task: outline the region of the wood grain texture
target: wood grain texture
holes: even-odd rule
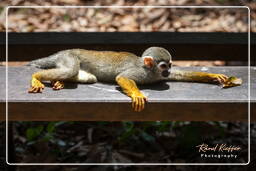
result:
[[[155,121],[159,120],[178,121],[247,121],[247,104],[243,104],[239,103],[235,104],[229,103],[152,103],[146,106],[146,109],[139,113],[133,111],[129,103],[55,103],[10,103],[8,108],[9,110],[9,120],[14,121],[85,121]]]

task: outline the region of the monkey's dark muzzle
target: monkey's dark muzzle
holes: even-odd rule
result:
[[[170,74],[171,73],[167,70],[164,70],[162,73],[163,78],[164,77],[168,77]]]

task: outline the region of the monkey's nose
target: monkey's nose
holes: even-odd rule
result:
[[[170,74],[171,73],[167,70],[164,70],[162,73],[163,78],[164,77],[168,77]]]

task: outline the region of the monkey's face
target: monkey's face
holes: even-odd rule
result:
[[[170,71],[172,63],[171,62],[163,61],[159,61],[161,62],[157,62],[157,67],[163,77],[168,77],[170,75]]]
[[[157,73],[163,77],[167,77],[170,75],[171,63],[172,65],[171,60],[172,58],[170,53],[165,49],[161,47],[150,47],[143,52],[142,56],[144,59],[144,64],[153,71]]]
[[[157,59],[150,56],[144,56],[143,58],[144,62],[144,66],[148,68],[154,72],[160,73],[159,74],[163,77],[168,77],[170,74],[171,67],[172,63],[170,59],[170,61],[164,60],[155,60]]]

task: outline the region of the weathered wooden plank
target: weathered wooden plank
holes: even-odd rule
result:
[[[194,83],[174,82],[158,83],[153,85],[141,86],[140,87],[145,94],[148,94],[150,102],[205,102],[205,101],[212,102],[218,102],[222,101],[229,102],[246,102],[248,98],[248,72],[247,67],[208,67],[210,68],[202,67],[185,67],[178,69],[199,71],[206,70],[209,72],[221,73],[229,75],[235,75],[242,78],[243,82],[242,86],[235,87],[227,89],[223,89],[217,85],[211,84]],[[128,102],[130,99],[118,90],[118,86],[114,84],[105,84],[101,83],[93,84],[66,84],[66,89],[59,91],[53,91],[48,83],[42,94],[31,94],[27,93],[29,86],[32,73],[39,70],[33,67],[9,67],[8,94],[9,101],[14,102],[64,102],[68,101],[79,102]],[[1,79],[4,83],[4,67],[0,67]],[[254,82],[256,82],[256,78],[252,77]],[[0,85],[4,87],[6,85],[2,84]],[[255,73],[254,69],[251,73]],[[4,94],[4,91],[0,92]]]
[[[112,120],[178,120],[202,121],[211,120],[224,120],[228,121],[239,120],[245,121],[247,119],[248,101],[248,72],[247,67],[216,67],[204,68],[211,72],[223,73],[229,75],[234,75],[242,78],[243,82],[242,86],[235,87],[227,89],[222,89],[218,86],[209,84],[177,82],[171,82],[141,87],[144,93],[148,95],[149,101],[145,110],[140,113],[133,112],[131,109],[130,99],[123,94],[118,90],[118,86],[99,83],[95,84],[69,84],[64,90],[58,91],[53,91],[50,87],[46,87],[42,94],[31,94],[27,93],[30,78],[32,73],[38,69],[30,67],[9,67],[8,78],[8,83],[9,119],[14,120]],[[5,91],[0,91],[0,102],[1,106],[0,113],[0,119],[4,119],[4,111]],[[1,90],[5,90],[5,72],[4,67],[0,67],[0,86]],[[256,82],[256,68],[251,68],[251,83],[255,88]],[[256,103],[256,92],[251,90],[251,100]],[[201,67],[187,67],[181,69],[188,70],[201,70]],[[254,102],[251,106],[255,106]]]
[[[57,102],[52,103],[50,102],[20,103],[17,102],[9,104],[9,120],[15,120],[22,121],[26,120],[33,121],[63,121],[61,120],[70,121],[155,121],[159,120],[168,121],[216,121],[222,120],[223,121],[247,121],[248,106],[244,103],[195,103],[151,103],[147,105],[144,111],[139,113],[132,110],[130,103],[100,103],[78,102],[74,103],[64,102],[61,103]]]

